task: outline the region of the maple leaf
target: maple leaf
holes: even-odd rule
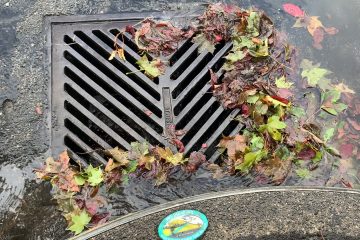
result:
[[[330,80],[325,77],[331,73],[332,72],[328,70],[323,68],[318,67],[321,65],[317,64],[313,65],[312,62],[306,59],[303,59],[299,67],[303,69],[301,75],[304,79],[306,76],[308,85],[312,87],[318,86],[323,90],[329,89],[331,88],[330,84]]]
[[[274,140],[279,141],[282,139],[281,133],[278,130],[286,128],[286,124],[280,120],[279,116],[274,115],[268,119],[267,124],[260,125],[259,127],[259,131],[262,132],[267,131],[271,136]]]
[[[218,147],[227,149],[227,153],[230,159],[236,160],[237,159],[236,155],[241,152],[243,152],[245,151],[247,138],[245,136],[237,134],[237,135],[234,136],[224,137],[221,139],[218,145]]]
[[[82,210],[80,214],[71,214],[71,225],[67,229],[75,233],[76,235],[82,232],[87,224],[90,222],[91,218],[85,210]]]
[[[342,93],[346,93],[355,94],[354,90],[350,89],[347,85],[343,83],[340,83],[332,86],[338,91]]]
[[[256,37],[259,35],[260,21],[260,14],[258,12],[252,11],[251,11],[249,16],[247,20],[248,23],[246,28],[247,34],[248,32],[251,36]]]
[[[307,179],[311,178],[311,174],[309,170],[304,168],[300,169],[295,170],[296,174],[302,179]]]
[[[122,164],[118,162],[114,162],[112,158],[111,157],[108,161],[106,166],[105,167],[105,172],[111,172],[112,170],[122,166]]]
[[[275,81],[275,85],[279,88],[283,88],[287,89],[291,87],[294,83],[288,82],[286,81],[285,76],[281,76],[281,77],[276,79]]]
[[[149,61],[146,54],[145,54],[136,62],[140,68],[141,71],[145,71],[145,74],[151,78],[155,78],[165,73],[165,66],[163,62],[159,59],[155,59],[150,62]]]
[[[104,180],[103,175],[103,173],[99,166],[98,168],[94,168],[92,165],[89,165],[85,170],[86,175],[87,173],[87,181],[89,182],[90,186],[96,186],[100,184]]]
[[[199,45],[198,51],[201,52],[207,51],[213,54],[215,50],[215,47],[213,43],[206,39],[205,35],[201,33],[201,34],[196,35],[192,40],[194,43]]]
[[[324,141],[327,142],[332,139],[333,136],[335,131],[335,128],[329,128],[325,130],[323,137]]]
[[[127,165],[129,161],[128,158],[128,152],[122,150],[117,147],[116,147],[112,149],[106,149],[104,152],[105,154],[109,156],[114,160],[116,161],[116,165],[125,166]]]
[[[258,151],[246,153],[244,156],[244,161],[240,164],[236,166],[235,167],[236,170],[240,170],[243,173],[248,173],[254,165],[261,161],[267,154],[267,151],[263,150],[258,150]]]
[[[175,166],[181,164],[185,163],[188,160],[183,158],[183,154],[182,153],[178,153],[174,154],[169,147],[164,148],[166,149],[159,147],[156,148],[158,155],[167,162],[170,163]]]
[[[195,151],[190,154],[186,167],[186,171],[190,172],[192,173],[197,171],[200,166],[201,165],[206,162],[206,156],[201,152],[197,152]]]

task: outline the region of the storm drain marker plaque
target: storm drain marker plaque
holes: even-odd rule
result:
[[[219,157],[216,147],[222,135],[228,135],[239,131],[241,124],[234,120],[239,110],[225,110],[211,94],[210,77],[209,68],[218,73],[224,61],[223,56],[231,47],[230,43],[217,46],[214,54],[203,52],[198,53],[197,46],[189,39],[181,44],[176,52],[166,58],[169,63],[164,75],[152,80],[139,71],[136,62],[141,56],[136,45],[130,35],[124,34],[124,39],[120,38],[116,41],[125,51],[126,62],[115,57],[111,62],[108,59],[114,47],[114,37],[127,25],[132,25],[147,17],[137,14],[67,17],[48,17],[48,39],[51,80],[51,148],[54,155],[67,148],[72,159],[84,165],[91,164],[95,165],[106,164],[106,159],[101,150],[117,146],[128,150],[132,141],[147,141],[154,145],[167,146],[171,145],[163,133],[167,127],[173,124],[179,129],[183,129],[187,132],[179,138],[185,144],[185,154],[188,155],[193,151],[199,150],[204,142],[208,146],[205,153],[212,162]],[[146,16],[158,17],[160,13],[152,13]],[[154,56],[149,55],[150,60]]]

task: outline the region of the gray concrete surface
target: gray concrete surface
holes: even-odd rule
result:
[[[208,217],[209,227],[202,239],[270,239],[274,240],[285,239],[359,239],[360,233],[360,193],[328,191],[301,191],[258,192],[229,196],[190,203],[148,215],[116,227],[91,239],[98,240],[132,239],[158,239],[157,228],[163,218],[174,211],[182,209],[195,209],[201,211]]]

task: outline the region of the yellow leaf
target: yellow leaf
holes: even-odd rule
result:
[[[139,163],[138,163],[140,166],[145,165],[145,167],[147,170],[151,170],[151,166],[154,161],[155,161],[155,157],[153,156],[140,156],[139,161]]]
[[[174,165],[176,165],[184,163],[187,160],[183,158],[183,154],[182,153],[178,153],[174,154],[173,153],[170,148],[166,147],[165,149],[159,147],[158,146],[157,151],[159,155],[162,159],[167,160],[165,161]]]
[[[318,27],[324,28],[324,25],[323,27],[322,23],[318,18],[320,17],[316,16],[313,16],[309,17],[309,24],[307,25],[307,29],[312,36],[314,36],[314,33],[317,28],[320,28]]]
[[[120,59],[125,60],[126,60],[124,53],[124,49],[122,48],[118,48],[117,51],[117,53]]]
[[[129,163],[128,156],[128,152],[122,151],[124,150],[117,148],[119,147],[116,147],[112,149],[108,149],[104,151],[106,155],[108,155],[114,159],[115,161],[119,163],[123,166],[127,165]]]
[[[105,171],[108,172],[109,172],[116,168],[121,166],[121,163],[116,162],[112,161],[114,160],[110,158],[108,161],[107,166],[106,164]]]
[[[356,93],[345,84],[344,83],[340,83],[336,85],[333,85],[335,89],[342,93],[349,93],[354,94]]]
[[[116,55],[117,51],[115,49],[113,52],[112,50],[110,57],[107,59],[111,61],[112,60],[113,60]]]

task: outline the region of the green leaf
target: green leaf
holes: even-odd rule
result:
[[[125,169],[127,173],[132,173],[136,171],[138,165],[138,161],[134,160],[130,160],[132,161],[129,161],[129,163],[126,169]]]
[[[267,154],[267,152],[263,150],[257,150],[259,151],[251,152],[250,152],[244,155],[244,161],[240,164],[235,167],[236,170],[240,170],[243,173],[248,173],[254,165],[262,160]]]
[[[276,79],[275,82],[276,86],[279,88],[285,88],[287,89],[291,87],[294,84],[290,82],[286,82],[286,80],[284,76],[281,77]]]
[[[85,179],[85,178],[80,175],[75,175],[74,180],[76,184],[80,186],[84,185],[86,180]]]
[[[307,78],[308,85],[312,87],[315,87],[319,82],[322,79],[327,75],[330,73],[327,69],[321,68],[312,68],[314,69],[304,70],[302,71],[301,76]]]
[[[89,182],[90,186],[96,186],[100,184],[104,179],[103,177],[103,173],[99,166],[98,168],[94,168],[92,165],[89,165],[85,171],[88,177],[87,180]]]
[[[251,34],[251,36],[255,37],[259,35],[260,21],[260,16],[258,12],[252,11],[249,16],[247,20],[248,23],[246,29],[247,33]]]
[[[286,128],[286,124],[280,120],[279,116],[276,116],[276,115],[269,118],[267,124],[260,125],[259,130],[260,132],[264,132],[266,130],[271,136],[274,140],[279,141],[282,139],[282,136],[278,129],[282,129]]]
[[[145,141],[143,142],[131,142],[131,151],[135,154],[139,156],[143,156],[149,153],[149,143]]]
[[[242,36],[238,37],[234,37],[233,40],[233,46],[232,51],[234,52],[238,50],[242,50],[245,47],[249,49],[256,49],[256,45],[255,44],[251,39],[251,38],[245,36]]]
[[[232,63],[236,62],[243,59],[246,55],[247,54],[244,54],[242,50],[238,50],[234,52],[231,52],[224,58],[230,61]]]
[[[158,59],[156,59],[150,62],[149,61],[146,54],[145,54],[136,62],[140,68],[140,70],[146,71],[145,72],[145,74],[152,78],[158,77],[164,73],[164,70],[162,69],[163,63]]]
[[[314,164],[318,164],[322,159],[322,157],[323,155],[321,151],[317,151],[315,157],[311,160]]]
[[[69,230],[75,233],[76,235],[82,232],[87,224],[90,222],[91,218],[85,210],[82,210],[80,214],[78,215],[74,214],[74,213],[70,215],[71,217],[71,223],[72,223],[68,229]]]
[[[262,137],[254,135],[251,139],[250,144],[251,144],[251,148],[254,152],[254,150],[262,149],[264,146],[264,141]]]
[[[307,179],[311,178],[311,174],[309,170],[305,168],[301,169],[298,169],[295,171],[298,176],[302,179]]]
[[[279,116],[273,116],[268,119],[267,127],[273,128],[276,129],[282,129],[286,128],[286,124],[284,122],[280,121],[280,120]]]
[[[303,108],[302,107],[298,107],[292,106],[290,109],[290,114],[291,114],[297,117],[298,118],[302,118],[300,117],[305,116],[305,112]]]
[[[346,110],[348,106],[346,104],[342,103],[336,103],[338,104],[334,104],[334,109],[339,113],[340,113],[345,110]]]
[[[323,136],[324,141],[326,142],[330,140],[331,140],[332,136],[333,137],[335,130],[335,128],[330,128],[326,129],[326,130]]]
[[[212,43],[206,39],[205,35],[201,33],[195,36],[192,41],[197,44],[199,44],[199,46],[198,51],[201,52],[207,51],[213,54],[215,50],[215,44]]]
[[[264,57],[269,55],[268,48],[268,39],[266,38],[263,42],[263,44],[261,45],[256,45],[256,49],[257,50],[249,49],[249,54],[255,57]]]
[[[253,96],[248,96],[246,101],[248,102],[246,103],[254,104],[258,101],[259,97],[258,95],[251,95]]]
[[[260,101],[257,101],[255,104],[255,108],[254,110],[261,115],[265,115],[267,112],[269,107],[267,106],[269,105],[264,104]]]

